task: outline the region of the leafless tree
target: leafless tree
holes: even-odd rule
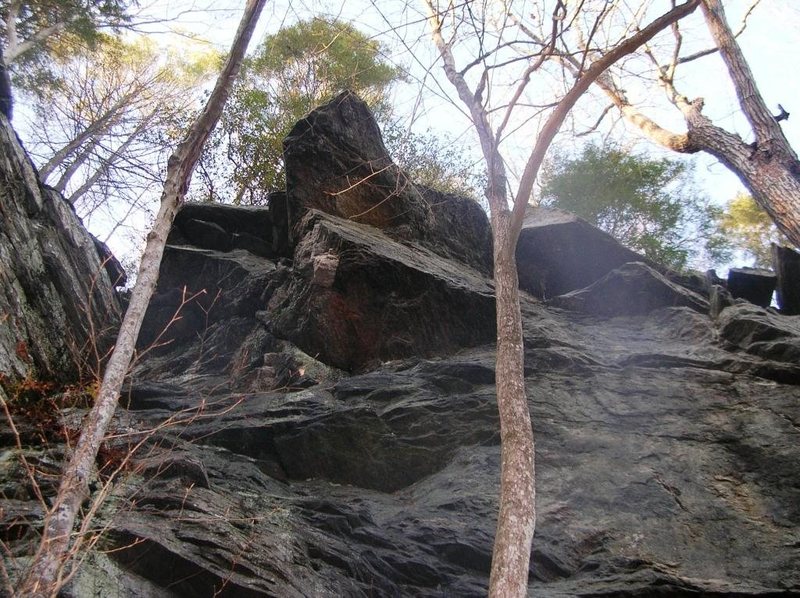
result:
[[[113,351],[109,359],[95,404],[84,421],[80,438],[62,476],[57,496],[45,519],[41,543],[18,589],[19,595],[50,597],[57,594],[66,567],[72,538],[72,531],[82,503],[88,495],[95,459],[117,405],[121,388],[135,350],[135,344],[145,312],[155,288],[166,239],[176,212],[183,199],[203,145],[217,122],[234,81],[265,0],[248,0],[228,58],[204,109],[191,127],[187,136],[169,160],[167,178],[161,200],[161,208],[148,240],[139,271],[137,281]]]
[[[446,76],[469,115],[480,142],[488,173],[487,195],[494,238],[494,273],[497,313],[496,389],[501,426],[501,483],[499,511],[490,582],[490,595],[500,597],[525,596],[527,589],[530,554],[535,525],[535,492],[534,441],[525,387],[523,340],[515,250],[526,210],[540,166],[555,135],[580,97],[618,60],[631,53],[697,7],[699,0],[689,0],[634,31],[614,21],[610,3],[580,2],[574,7],[561,0],[550,3],[551,15],[517,15],[509,3],[485,4],[425,1],[430,30]],[[511,131],[522,131],[532,146],[514,193],[509,197],[511,180],[507,173],[503,144]],[[560,93],[551,81],[565,79],[550,67],[552,57],[562,54],[574,56],[579,66],[573,83]],[[597,43],[603,30],[605,51],[597,58],[580,49],[572,25],[579,21],[586,23],[592,35],[582,41],[588,48]],[[524,34],[527,18],[547,27],[534,40]],[[534,88],[551,94],[546,101],[532,101],[527,94]],[[457,65],[457,58],[471,57],[464,65]]]
[[[22,129],[29,151],[39,166],[40,177],[65,196],[83,218],[92,217],[100,207],[105,212],[133,213],[141,198],[148,197],[154,204],[163,183],[162,164],[179,140],[182,129],[200,104],[202,83],[210,77],[217,64],[217,53],[199,53],[190,61],[166,52],[145,38],[127,42],[115,37],[106,37],[91,47],[84,47],[64,55],[55,55],[50,61],[52,79],[22,96],[32,108],[32,118]]]
[[[640,54],[650,62],[652,75],[671,105],[680,112],[686,126],[686,131],[673,131],[662,125],[633,99],[625,87],[630,79],[623,70],[607,73],[597,79],[596,84],[629,123],[655,143],[679,153],[708,152],[736,174],[786,237],[796,246],[800,246],[800,160],[781,129],[781,121],[789,116],[782,107],[777,115],[768,108],[737,39],[738,33],[729,25],[721,0],[702,0],[700,4],[706,27],[710,35],[709,47],[698,50],[677,22],[671,29],[671,44],[662,43],[659,47],[646,46]],[[703,112],[705,101],[703,97],[689,98],[681,92],[680,74],[685,65],[718,53],[723,60],[753,140],[747,142],[739,135],[716,124]],[[585,43],[580,54],[560,53],[558,58],[566,69],[574,76],[580,72],[583,55],[595,60],[606,52],[604,47]],[[533,31],[526,31],[530,40],[540,39],[540,35]],[[760,0],[754,0],[746,15],[758,4]],[[637,15],[631,15],[635,23]],[[708,92],[718,94],[716,89]]]

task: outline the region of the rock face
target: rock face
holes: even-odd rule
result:
[[[642,261],[643,257],[619,244],[611,236],[571,213],[553,208],[528,208],[518,243],[516,254],[519,271],[519,283],[521,288],[536,297],[545,299],[550,298],[583,288],[597,281],[614,269],[628,262]]]
[[[775,270],[777,282],[777,300],[782,312],[788,315],[800,315],[800,254],[791,248],[783,247],[773,244],[772,249],[773,263]]]
[[[640,262],[630,262],[619,267],[586,288],[555,297],[550,303],[557,306],[601,316],[643,315],[663,307],[686,307],[702,313],[709,313],[709,303],[707,299],[688,289],[672,282],[644,263]]]
[[[776,285],[776,275],[772,272],[767,270],[751,268],[733,268],[729,270],[727,287],[733,298],[742,298],[758,306],[766,307],[770,305]]]
[[[96,241],[86,231],[70,205],[57,193],[41,184],[35,169],[7,120],[0,116],[0,271],[0,372],[12,380],[31,376],[38,379],[63,382],[76,380],[80,374],[99,365],[89,357],[94,353],[93,342],[101,355],[119,322],[119,308],[114,286],[125,281],[110,280],[109,275],[118,265],[109,253],[105,262],[101,259]]]
[[[391,160],[383,143],[377,123],[364,102],[351,92],[344,92],[329,103],[315,110],[295,125],[284,142],[287,185],[288,223],[294,242],[300,238],[297,229],[308,210],[314,209],[358,223],[369,225],[402,242],[416,241],[444,257],[457,259],[487,274],[491,268],[491,234],[487,219],[475,202],[415,185]]]
[[[106,449],[98,474],[102,483],[130,444],[143,443],[98,516],[106,531],[101,552],[91,553],[63,595],[192,596],[486,596],[498,495],[500,439],[496,409],[491,281],[469,263],[435,251],[412,234],[355,222],[312,206],[296,224],[292,258],[270,256],[273,212],[189,207],[176,226],[145,332],[154,340],[185,297],[203,291],[163,335],[137,366],[117,417],[120,434]],[[528,595],[540,597],[597,596],[800,596],[800,327],[796,318],[733,300],[719,302],[713,318],[703,286],[688,278],[684,287],[647,264],[611,261],[586,273],[536,269],[553,255],[528,243],[519,278],[564,282],[565,295],[546,302],[522,293],[526,384],[536,437],[538,519]],[[2,539],[16,555],[30,553],[41,511],[15,459],[0,460]],[[561,238],[562,222],[535,225],[543,238],[560,239],[562,256],[590,254]],[[54,445],[29,454],[43,480],[58,450]],[[261,242],[232,243],[253,221],[264,221]]]
[[[267,309],[275,334],[292,342],[308,353],[338,368],[356,371],[393,359],[415,355],[428,355],[489,342],[495,335],[493,288],[484,277],[464,264],[444,259],[423,247],[411,247],[396,242],[375,228],[351,223],[343,219],[311,210],[300,228],[304,232],[296,249],[289,281],[274,294]]]

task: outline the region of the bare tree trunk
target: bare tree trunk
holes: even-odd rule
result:
[[[441,32],[442,20],[430,1],[426,0],[432,36],[442,59],[446,76],[456,89],[461,100],[468,109],[477,133],[488,169],[487,197],[489,201],[494,239],[494,274],[497,320],[496,388],[501,430],[501,482],[498,521],[493,552],[489,596],[500,598],[523,597],[527,592],[530,555],[536,520],[535,497],[535,444],[525,387],[523,330],[520,310],[517,266],[515,258],[516,247],[529,197],[548,148],[567,115],[587,89],[616,61],[640,47],[664,29],[695,10],[699,0],[690,0],[677,6],[613,48],[583,71],[574,85],[557,104],[542,127],[528,159],[510,211],[506,195],[507,177],[498,145],[502,129],[535,68],[543,62],[543,55],[526,72],[526,76],[507,109],[506,116],[497,133],[493,132],[487,109],[480,100],[480,94],[470,89],[463,75],[456,67],[451,42],[445,42]],[[552,53],[560,15],[556,12],[554,16],[553,39],[547,46]]]
[[[136,340],[148,305],[155,288],[166,239],[176,212],[185,195],[190,177],[204,143],[218,120],[240,66],[255,25],[266,0],[249,0],[232,45],[231,52],[203,111],[169,161],[167,178],[161,200],[161,208],[148,238],[137,280],[113,352],[110,357],[95,404],[84,422],[80,439],[64,472],[54,505],[46,516],[42,540],[31,565],[18,589],[19,596],[54,597],[62,584],[64,569],[70,558],[71,535],[81,504],[89,495],[88,487],[97,453],[117,406],[120,391],[134,352]]]
[[[741,165],[736,170],[742,180],[751,190],[757,202],[767,211],[778,227],[796,246],[800,246],[800,161],[784,135],[779,123],[770,112],[755,83],[755,79],[728,23],[720,0],[703,0],[702,7],[706,22],[725,63],[739,99],[739,103],[755,134],[755,144],[750,149],[747,169],[736,151],[742,148],[717,144],[716,148],[708,144],[708,149],[730,167],[737,162]]]
[[[99,137],[105,134],[109,129],[113,127],[117,120],[119,112],[125,105],[126,97],[118,101],[104,114],[93,122],[54,154],[39,170],[40,177],[42,181],[46,181],[53,172],[73,153],[82,145],[94,137]]]
[[[81,197],[83,197],[102,177],[107,175],[116,162],[124,156],[127,150],[139,137],[147,128],[154,114],[150,114],[146,119],[141,122],[125,141],[108,156],[101,159],[101,163],[94,172],[84,181],[82,185],[67,197],[67,199],[71,205],[75,206]],[[80,166],[79,160],[84,162],[94,147],[88,149],[64,172],[55,189],[63,193],[71,177],[77,171],[77,167],[73,169],[75,165]]]
[[[501,486],[497,528],[494,544],[490,581],[490,597],[520,597],[527,593],[531,549],[536,522],[535,481],[535,452],[533,431],[525,388],[524,367],[524,343],[519,298],[518,276],[515,255],[516,241],[511,242],[511,213],[507,210],[493,217],[494,245],[494,272],[497,319],[496,390],[501,430]]]
[[[68,184],[71,179],[80,168],[89,158],[94,150],[99,144],[98,139],[92,139],[65,169],[54,186],[54,189],[63,195]],[[75,202],[70,200],[70,203],[74,205]]]

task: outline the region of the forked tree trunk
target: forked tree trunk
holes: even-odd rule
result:
[[[487,109],[456,67],[451,45],[441,36],[442,21],[431,0],[427,0],[428,18],[433,39],[442,59],[446,76],[456,89],[461,100],[468,109],[480,142],[488,173],[487,199],[489,203],[494,241],[494,276],[497,318],[496,387],[501,430],[501,482],[498,521],[493,551],[489,593],[494,598],[519,598],[527,594],[531,548],[536,522],[535,495],[535,459],[534,438],[525,387],[524,368],[524,343],[519,298],[518,274],[515,257],[516,247],[529,197],[548,148],[567,115],[581,96],[612,64],[653,38],[657,33],[695,10],[698,0],[690,0],[677,6],[610,50],[605,56],[590,65],[552,111],[543,126],[527,161],[511,211],[506,196],[508,181]]]
[[[88,487],[97,454],[117,405],[121,388],[129,367],[142,321],[156,285],[167,236],[177,210],[185,195],[192,172],[205,142],[218,120],[236,77],[257,20],[266,0],[248,0],[228,58],[203,111],[191,127],[187,136],[169,160],[167,176],[159,212],[148,238],[135,286],[113,351],[109,359],[95,405],[84,421],[80,438],[63,474],[55,502],[45,519],[42,539],[31,564],[17,591],[19,596],[48,598],[56,595],[63,583],[66,566],[70,562],[71,535],[81,504],[89,495]]]
[[[755,138],[754,143],[747,143],[739,136],[716,125],[702,113],[703,99],[690,100],[675,93],[672,100],[681,111],[687,126],[687,133],[676,133],[665,129],[628,102],[623,91],[617,88],[609,78],[600,78],[598,83],[627,120],[638,128],[653,141],[671,150],[682,153],[708,152],[736,174],[752,194],[757,203],[766,211],[782,233],[796,246],[800,247],[800,161],[784,134],[779,123],[769,110],[755,83],[755,79],[728,23],[720,0],[702,0],[701,5],[707,25],[719,50],[737,94],[740,106],[749,123]]]

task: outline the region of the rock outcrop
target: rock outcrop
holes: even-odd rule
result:
[[[429,229],[416,232],[410,221],[396,226],[391,205],[380,222],[355,222],[337,208],[308,204],[292,227],[291,258],[273,249],[282,229],[276,208],[186,207],[177,222],[144,333],[153,348],[141,359],[126,391],[116,425],[122,433],[108,443],[98,473],[103,483],[131,445],[142,445],[119,478],[96,523],[106,529],[101,551],[91,552],[63,595],[230,596],[486,596],[497,505],[500,453],[494,382],[492,282],[470,257],[431,243]],[[578,222],[579,235],[564,236],[564,222],[539,223],[530,215],[525,228],[538,238],[521,248],[520,277],[536,295],[522,292],[526,382],[537,442],[537,525],[529,587],[530,596],[800,596],[800,326],[797,318],[732,299],[711,301],[712,286],[697,277],[671,277]],[[2,539],[17,555],[31,551],[40,514],[29,481],[13,458],[0,459]],[[451,233],[478,247],[487,240],[473,213],[456,229],[461,215],[455,210]],[[575,260],[598,249],[580,247],[587,235],[599,239],[608,258],[585,268]],[[53,446],[31,454],[43,483],[59,449]],[[344,177],[351,164],[338,155],[317,180]],[[303,142],[325,154],[329,139],[305,128]],[[379,202],[393,200],[378,190]]]
[[[674,307],[686,307],[705,314],[709,312],[709,304],[708,300],[689,289],[674,283],[646,264],[638,261],[627,263],[613,270],[596,282],[584,288],[552,298],[551,304],[573,310],[603,316],[627,316],[647,314],[659,308]]]
[[[275,292],[267,309],[273,333],[291,342],[324,362],[345,370],[358,371],[390,360],[414,355],[425,356],[489,342],[495,333],[493,289],[489,281],[467,265],[446,259],[423,247],[408,246],[394,241],[379,230],[315,211],[310,211],[299,229],[304,231],[295,250],[293,266],[286,282]]]
[[[776,277],[777,302],[782,312],[788,315],[800,315],[800,253],[790,248],[780,246],[773,244],[771,248]]]
[[[288,228],[295,243],[299,240],[300,226],[308,210],[314,209],[380,230],[397,241],[419,243],[444,257],[459,260],[487,274],[491,268],[491,233],[487,219],[475,201],[415,185],[392,161],[383,143],[377,123],[365,103],[351,92],[346,91],[298,122],[284,141],[284,156],[286,164]]]
[[[36,170],[6,118],[0,117],[0,372],[10,381],[28,376],[35,379],[62,382],[75,381],[79,376],[99,367],[92,359],[94,355],[102,355],[119,321],[119,306],[114,287],[125,282],[120,279],[122,270],[111,255],[85,229],[72,208],[60,194],[41,184]]]
[[[584,220],[568,212],[553,208],[535,207],[527,210],[516,251],[520,287],[535,297],[547,299],[586,287],[599,280],[612,270],[630,262],[642,261],[643,257],[624,247],[608,234],[591,225]]]
[[[776,275],[768,270],[753,268],[731,268],[728,275],[727,288],[733,298],[741,298],[761,307],[767,307],[771,304],[776,285]]]

